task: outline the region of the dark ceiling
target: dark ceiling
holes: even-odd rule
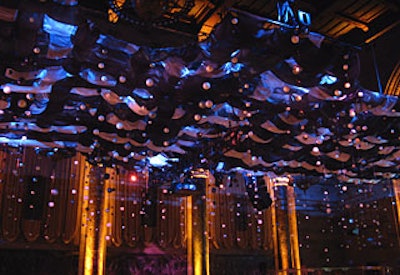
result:
[[[397,49],[396,42],[400,40],[400,0],[352,0],[348,1],[340,0],[302,0],[291,3],[294,8],[310,13],[312,22],[310,31],[320,33],[330,38],[344,43],[359,48],[362,62],[360,80],[364,87],[377,91],[384,91],[387,82],[400,57],[400,53]],[[273,20],[277,20],[277,2],[284,2],[271,0],[207,1],[203,0],[191,1],[127,1],[121,11],[132,15],[132,10],[126,7],[134,5],[138,6],[141,4],[143,9],[142,16],[136,13],[133,17],[143,21],[149,21],[157,18],[162,13],[156,8],[159,2],[168,3],[171,7],[171,12],[163,15],[169,19],[173,12],[178,13],[179,17],[174,24],[162,25],[149,29],[144,28],[144,32],[157,33],[156,35],[150,35],[143,43],[156,45],[175,44],[200,39],[205,39],[224,15],[228,9],[233,8],[261,16]],[[98,13],[106,18],[111,3],[120,1],[100,0],[79,0],[80,5]],[[194,4],[190,9],[183,10],[185,5],[189,5]],[[131,23],[131,28],[142,29]],[[118,24],[125,25],[126,21]],[[275,27],[272,23],[269,27]],[[175,4],[175,10],[172,9]],[[150,8],[145,10],[146,6]]]
[[[111,4],[126,2],[119,9],[130,21],[126,19],[121,19],[113,26],[107,28],[114,28],[114,32],[137,44],[145,44],[149,46],[173,46],[184,43],[205,39],[219,22],[230,8],[246,11],[273,20],[277,20],[277,3],[285,1],[267,0],[216,0],[212,1],[200,0],[169,0],[159,1],[149,0],[145,1],[141,0],[56,0],[60,2],[78,2],[88,16],[99,22],[107,22]],[[299,0],[295,1],[290,0],[292,7],[310,13],[312,22],[309,30],[325,35],[330,38],[359,48],[362,62],[360,80],[364,87],[376,91],[385,90],[385,86],[396,65],[400,60],[400,52],[397,48],[396,42],[400,41],[400,0],[394,0]],[[2,5],[14,8],[18,7],[19,3],[26,1],[2,0]],[[150,27],[146,23],[170,19],[175,19],[172,24],[166,22]],[[65,11],[58,12],[65,18]],[[44,0],[38,0],[37,2],[51,2]],[[267,27],[277,27],[273,24]]]

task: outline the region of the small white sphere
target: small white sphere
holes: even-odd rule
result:
[[[205,82],[202,84],[202,88],[205,90],[209,90],[211,88],[211,84],[209,82]]]
[[[146,83],[145,81],[147,87],[151,87],[154,86],[154,80],[150,78],[146,79]]]

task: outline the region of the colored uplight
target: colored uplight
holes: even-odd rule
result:
[[[129,180],[132,182],[137,182],[138,180],[138,176],[136,174],[132,174],[129,176]]]

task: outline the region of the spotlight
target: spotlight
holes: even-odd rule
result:
[[[138,180],[138,177],[136,173],[133,173],[129,175],[129,181],[134,183],[135,182],[139,181]]]

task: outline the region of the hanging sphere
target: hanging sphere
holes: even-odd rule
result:
[[[334,91],[334,95],[337,96],[341,96],[342,95],[342,91],[341,91],[337,89]]]
[[[291,42],[294,44],[298,44],[300,40],[299,36],[298,35],[295,35],[291,36]]]
[[[11,92],[11,88],[8,86],[4,86],[3,91],[5,94],[10,94]]]
[[[27,103],[26,100],[25,100],[22,99],[18,100],[17,104],[19,108],[26,108],[27,107]]]
[[[98,117],[98,121],[103,122],[105,119],[106,118],[102,115],[99,115]]]
[[[302,70],[302,68],[298,65],[294,65],[292,69],[292,73],[296,75],[299,74]]]
[[[98,68],[100,69],[104,69],[105,65],[103,62],[99,62],[101,63],[98,63]]]
[[[290,87],[285,85],[284,87],[283,85],[283,92],[287,93],[290,92]]]
[[[207,65],[205,69],[206,69],[206,72],[211,73],[214,69],[211,65]]]
[[[148,116],[149,116],[150,119],[153,119],[158,115],[154,112],[150,112]]]
[[[117,124],[116,122],[116,128],[119,129],[123,129],[124,128],[124,124],[122,122],[118,122]]]
[[[231,19],[231,23],[234,25],[238,24],[239,21],[238,18],[234,17],[236,18],[233,18]]]
[[[205,103],[205,105],[207,108],[211,108],[213,106],[213,102],[211,100],[207,100]]]
[[[26,99],[27,99],[31,101],[34,99],[34,95],[30,93],[26,94]]]
[[[202,84],[202,88],[205,90],[209,90],[211,87],[211,86],[210,82],[205,82]]]
[[[196,121],[200,121],[201,117],[199,114],[195,114],[194,117],[195,122]]]
[[[120,83],[125,83],[126,81],[126,77],[121,75],[121,77],[120,75],[118,79]]]
[[[147,78],[145,83],[147,87],[151,87],[154,86],[154,80],[150,78]]]
[[[300,95],[296,95],[295,98],[296,101],[298,102],[302,100],[302,96]]]

